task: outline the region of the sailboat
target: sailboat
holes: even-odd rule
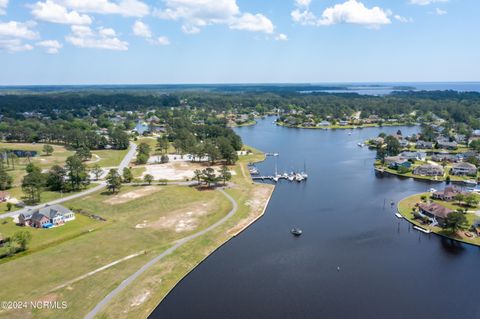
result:
[[[302,179],[306,179],[308,178],[308,174],[306,172],[306,164],[304,160],[304,170],[300,173],[300,177],[301,175]]]

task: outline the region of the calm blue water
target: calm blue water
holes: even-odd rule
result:
[[[357,93],[363,95],[375,95],[380,96],[389,94],[396,90],[400,90],[396,87],[405,87],[403,88],[411,87],[415,91],[439,91],[452,90],[460,92],[480,92],[480,82],[447,82],[443,83],[439,82],[433,82],[429,83],[425,82],[413,82],[409,83],[361,83],[341,84],[346,88],[342,90],[333,90],[319,91],[317,92],[340,93]],[[311,92],[304,92],[306,93],[312,93]]]
[[[270,117],[251,127],[243,127],[236,130],[247,144],[269,152],[279,152],[278,169],[302,168],[305,161],[310,178],[305,184],[279,182],[264,217],[218,250],[180,282],[152,314],[151,318],[171,319],[196,318],[222,319],[269,318],[316,318],[421,319],[427,318],[446,319],[480,318],[480,307],[477,278],[480,267],[480,249],[414,231],[407,222],[398,220],[394,215],[395,209],[389,205],[389,201],[397,201],[409,195],[443,185],[397,178],[376,176],[372,168],[375,153],[365,148],[358,148],[357,143],[382,132],[393,133],[399,128],[373,128],[353,131],[351,136],[344,130],[331,131],[291,129],[273,125]],[[271,158],[257,166],[265,173],[273,172],[276,159]],[[300,227],[305,234],[296,239],[289,232],[294,225]],[[404,134],[410,134],[418,128],[401,128]]]

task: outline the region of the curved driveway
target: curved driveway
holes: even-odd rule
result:
[[[175,245],[166,250],[151,260],[143,266],[133,274],[125,280],[94,307],[94,309],[85,316],[85,319],[91,319],[95,317],[115,296],[123,290],[137,278],[157,262],[173,253],[180,247],[192,240],[201,236],[225,223],[229,219],[235,214],[238,209],[238,205],[236,201],[228,194],[223,190],[219,189],[229,200],[233,206],[231,210],[228,214],[218,221],[207,228],[203,230],[191,235],[177,241]]]

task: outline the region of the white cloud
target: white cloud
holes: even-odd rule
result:
[[[34,39],[38,37],[38,33],[30,28],[32,28],[36,24],[31,22],[23,23],[15,21],[10,21],[4,23],[0,22],[0,37],[9,37],[27,39]]]
[[[52,0],[47,0],[44,2],[39,1],[31,6],[31,13],[36,19],[54,23],[62,24],[81,25],[91,24],[92,20],[89,16],[84,14],[80,14],[75,11],[70,11],[65,7]]]
[[[447,0],[410,0],[409,2],[410,4],[419,5],[423,6],[428,5],[435,3],[444,3],[449,1]]]
[[[409,17],[409,18],[401,16],[401,15],[396,14],[395,16],[394,14],[394,18],[398,21],[404,23],[412,23],[413,21],[413,19]]]
[[[385,10],[377,6],[368,9],[363,3],[357,0],[348,0],[343,3],[335,4],[334,6],[326,8],[322,13],[321,17],[317,17],[309,8],[310,1],[296,0],[295,5],[298,7],[292,11],[291,14],[293,21],[304,25],[310,25],[325,26],[344,23],[347,24],[356,24],[374,28],[391,23],[390,17],[393,13],[389,10]]]
[[[6,13],[6,9],[8,5],[9,0],[0,0],[0,15],[5,15]]]
[[[285,34],[281,33],[275,36],[275,40],[280,41],[288,41],[288,36]]]
[[[23,43],[24,42],[20,39],[0,39],[0,50],[3,51],[7,51],[11,53],[26,51],[29,51],[33,49],[33,46],[29,44]]]
[[[37,42],[36,45],[44,48],[45,50],[46,48],[46,52],[50,54],[57,54],[59,51],[63,46],[61,43],[56,40],[45,40],[43,41]]]
[[[134,35],[145,38],[150,38],[153,36],[151,31],[148,25],[147,25],[141,21],[137,20],[133,25],[132,28]]]
[[[148,25],[139,20],[138,20],[133,24],[132,28],[134,35],[144,38],[151,44],[158,45],[168,45],[171,43],[170,42],[169,38],[165,36],[161,36],[156,38]]]
[[[291,12],[291,16],[294,22],[299,23],[302,25],[316,25],[318,20],[314,13],[307,9],[302,11],[298,9],[296,9]]]
[[[274,29],[273,23],[266,17],[261,14],[256,14],[254,15],[250,13],[245,13],[232,21],[229,26],[232,29],[249,31],[256,32],[262,32],[270,34],[273,33]]]
[[[441,16],[446,15],[448,12],[445,10],[439,9],[441,8],[436,8],[435,11],[431,12],[431,14],[433,14]]]
[[[157,38],[155,42],[157,43],[155,44],[162,45],[170,45],[170,41],[168,37],[164,36],[161,36]]]
[[[356,0],[349,0],[341,4],[337,4],[332,7],[326,8],[318,22],[321,25],[332,25],[341,23],[356,24],[372,27],[379,27],[380,25],[391,24],[389,17],[392,13],[377,6],[368,9],[364,4]]]
[[[128,50],[128,42],[120,40],[117,36],[116,32],[110,28],[99,28],[97,31],[93,30],[88,26],[83,26],[73,25],[71,28],[71,34],[65,37],[66,41],[77,47],[84,48],[90,48],[103,49],[124,51]]]
[[[154,10],[154,15],[162,19],[174,20],[182,22],[182,31],[189,34],[194,34],[200,32],[201,28],[209,25],[222,24],[227,25],[232,29],[252,31],[257,32],[272,33],[274,28],[273,24],[267,17],[260,13],[256,14],[246,12],[242,13],[235,0],[165,0],[165,8]]]
[[[138,0],[123,0],[114,2],[109,0],[63,0],[63,4],[67,7],[76,11],[86,13],[111,14],[117,14],[128,17],[141,17],[145,16],[149,14],[150,10],[149,6],[143,2]]]

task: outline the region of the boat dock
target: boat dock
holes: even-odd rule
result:
[[[287,180],[291,182],[295,181],[298,182],[306,181],[308,177],[308,175],[304,173],[294,173],[286,174],[287,173],[280,175],[281,174],[276,175],[266,176],[251,176],[252,180],[260,180],[264,181],[266,180],[270,180],[274,182],[278,182],[279,180],[283,179]]]

